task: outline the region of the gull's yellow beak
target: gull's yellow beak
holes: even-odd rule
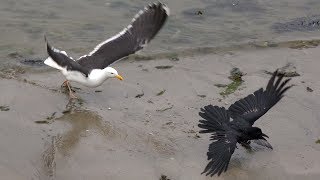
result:
[[[119,75],[114,76],[120,80],[123,80],[123,77]]]

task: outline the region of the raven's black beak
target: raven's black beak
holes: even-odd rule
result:
[[[268,138],[270,137],[265,134],[263,132],[262,135],[263,139],[266,139],[264,137]]]

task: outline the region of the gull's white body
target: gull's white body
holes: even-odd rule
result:
[[[113,68],[111,67],[107,67],[103,69],[93,69],[87,77],[82,73],[78,71],[71,71],[66,69],[68,68],[59,66],[55,61],[53,61],[51,57],[49,57],[43,62],[47,65],[56,69],[60,70],[67,80],[74,82],[76,82],[88,87],[97,87],[101,85],[105,81],[110,78],[112,78],[118,75],[117,71]]]

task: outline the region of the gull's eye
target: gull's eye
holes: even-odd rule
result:
[[[111,72],[111,74],[115,74],[113,73]]]

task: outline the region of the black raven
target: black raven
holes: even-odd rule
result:
[[[199,121],[198,126],[203,129],[199,133],[212,133],[211,140],[213,141],[209,146],[207,155],[209,162],[202,173],[205,173],[212,176],[216,174],[219,176],[228,169],[228,165],[231,157],[234,152],[237,143],[249,147],[250,140],[257,140],[257,143],[268,148],[272,149],[272,147],[265,138],[269,138],[266,134],[262,133],[261,129],[257,127],[253,127],[254,122],[262,116],[282,98],[284,93],[293,85],[287,86],[286,85],[291,79],[282,80],[285,74],[279,74],[277,69],[270,79],[265,90],[261,88],[248,96],[235,102],[227,109],[221,107],[209,105],[202,108],[199,114],[203,119]]]

